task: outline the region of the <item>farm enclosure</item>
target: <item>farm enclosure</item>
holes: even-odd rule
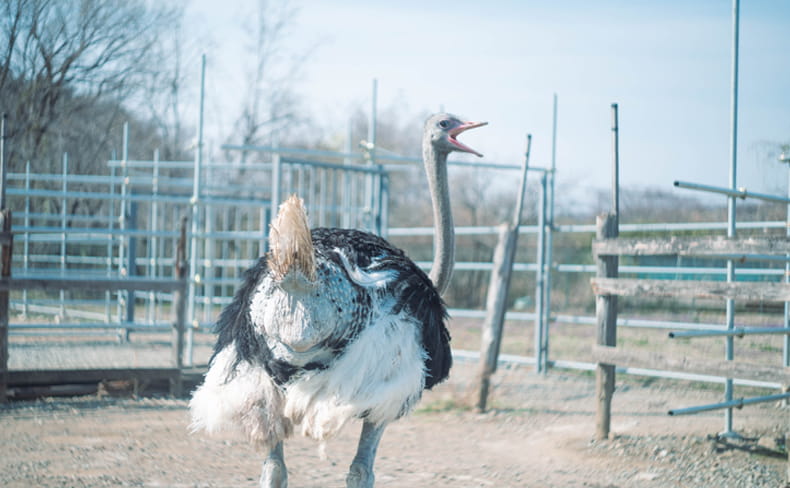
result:
[[[275,201],[292,190],[305,196],[315,224],[367,228],[387,235],[412,255],[421,256],[431,236],[430,227],[399,227],[389,219],[387,196],[389,179],[410,169],[383,167],[362,156],[263,147],[271,159],[252,168],[230,164],[119,160],[108,163],[109,174],[97,176],[12,174],[9,195],[25,211],[17,212],[16,265],[24,270],[13,276],[66,279],[73,273],[122,279],[163,277],[174,273],[176,232],[171,227],[185,215],[189,218],[190,271],[187,316],[191,339],[186,353],[196,365],[206,364],[213,337],[205,333],[222,304],[227,303],[241,273],[265,248],[265,234]],[[505,363],[541,366],[546,368],[589,370],[595,367],[590,349],[594,335],[588,277],[595,270],[589,251],[593,225],[557,225],[550,217],[548,171],[535,168],[542,184],[534,188],[541,211],[528,216],[535,224],[523,226],[512,301],[503,349]],[[20,320],[12,324],[11,369],[146,367],[171,365],[168,339],[160,334],[172,329],[173,295],[166,292],[131,292],[123,289],[111,292],[100,290],[86,296],[59,291],[48,294],[21,291],[12,296]],[[721,316],[708,302],[681,303],[679,308],[641,298],[624,310],[637,316],[625,318],[620,340],[651,350],[657,350],[666,329],[717,329]],[[473,358],[480,341],[479,320],[486,311],[461,307],[451,301],[457,358]],[[674,263],[624,263],[621,273],[675,278],[702,274],[723,277],[721,262],[705,267],[677,258]],[[496,226],[459,226],[458,284],[467,273],[488,273],[492,267],[490,261],[466,261],[466,245],[492,238]],[[751,323],[780,329],[783,318],[772,303],[744,303],[738,315]],[[781,335],[762,340],[750,338],[743,341],[751,360],[775,365],[783,347]],[[708,231],[716,234],[724,224],[654,224],[621,225],[621,232],[647,233]],[[784,275],[784,260],[759,267],[739,267],[738,273],[745,278],[779,282]],[[724,378],[630,369],[640,375],[722,383]],[[667,347],[677,354],[717,356],[715,347],[682,343]],[[781,221],[746,222],[742,227],[781,236],[786,224]],[[750,380],[735,382],[744,391],[779,389],[783,385]],[[756,438],[776,438],[773,415]],[[94,198],[97,222],[68,209],[85,210]],[[693,395],[675,395],[660,406],[669,409]],[[466,401],[463,388],[457,388],[448,405],[459,405]],[[480,291],[459,285],[450,300]],[[565,238],[584,251],[561,254]],[[100,182],[108,186],[101,192],[75,186]],[[512,171],[516,166],[492,165],[490,171]],[[558,256],[574,255],[581,261],[557,262]],[[769,457],[781,455],[783,444],[778,441]],[[526,408],[498,405],[495,397],[495,411]],[[501,381],[495,385],[495,396],[507,388]],[[46,183],[59,182],[59,189],[46,189]],[[743,423],[744,432],[758,427]],[[697,440],[707,443],[697,430]],[[553,247],[546,244],[553,233]],[[531,277],[543,272],[543,280]],[[539,351],[533,358],[526,351]],[[539,313],[536,304],[546,305]],[[14,394],[23,391],[15,384]],[[638,411],[638,399],[631,407]]]

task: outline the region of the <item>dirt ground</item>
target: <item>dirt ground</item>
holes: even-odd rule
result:
[[[475,364],[462,362],[455,367],[450,381],[427,393],[415,414],[387,428],[376,461],[377,486],[394,488],[431,487],[575,487],[603,488],[700,487],[785,487],[788,465],[784,436],[788,428],[788,409],[774,404],[757,405],[734,411],[735,428],[744,438],[716,439],[724,424],[722,411],[677,417],[666,416],[667,409],[721,401],[720,388],[693,389],[681,382],[619,377],[614,403],[613,436],[608,440],[594,443],[594,384],[591,374],[556,371],[543,378],[524,366],[507,366],[496,373],[490,412],[480,414],[466,406],[474,394]],[[261,457],[243,442],[229,437],[209,437],[189,434],[187,404],[185,399],[93,397],[14,402],[0,408],[0,486],[9,487],[250,487],[257,486]],[[326,446],[324,459],[314,441],[297,437],[285,444],[290,487],[344,487],[344,475],[355,449],[358,427],[352,424]]]

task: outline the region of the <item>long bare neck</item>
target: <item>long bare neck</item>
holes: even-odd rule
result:
[[[440,295],[444,293],[449,283],[453,271],[455,246],[454,239],[454,229],[449,194],[449,190],[447,178],[447,153],[437,153],[431,144],[424,144],[423,155],[432,201],[435,233],[434,238],[434,257],[429,276]]]

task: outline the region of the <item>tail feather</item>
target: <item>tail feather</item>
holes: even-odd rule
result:
[[[276,219],[271,225],[271,230],[269,239],[270,251],[268,262],[269,267],[278,279],[283,279],[290,271],[298,271],[310,281],[314,281],[316,277],[314,250],[306,212],[302,199],[292,194],[287,200],[280,205]]]

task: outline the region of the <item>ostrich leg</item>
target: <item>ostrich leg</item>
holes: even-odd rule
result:
[[[260,485],[261,488],[287,488],[287,472],[284,460],[283,442],[280,442],[269,454],[263,464]]]
[[[346,484],[347,488],[373,488],[374,484],[374,479],[373,466],[375,459],[378,446],[383,434],[386,424],[376,425],[363,420],[363,425],[357,451],[350,467],[346,480]]]

